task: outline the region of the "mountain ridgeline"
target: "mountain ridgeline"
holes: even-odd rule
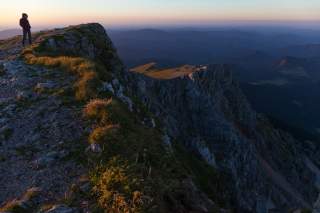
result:
[[[98,24],[87,24],[37,33],[33,45],[21,50],[18,37],[0,41],[0,166],[1,212],[221,212],[288,212],[298,210],[309,212],[318,212],[320,205],[318,200],[320,173],[319,145],[314,141],[299,141],[287,132],[274,128],[268,118],[254,111],[243,94],[228,65],[223,64],[195,66],[187,65],[172,71],[152,69],[128,71],[122,63],[111,41],[102,26]]]

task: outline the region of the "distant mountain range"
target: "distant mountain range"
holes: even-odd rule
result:
[[[159,63],[176,65],[189,63],[190,64],[212,63],[216,62],[231,63],[236,62],[246,56],[250,56],[258,51],[263,54],[267,54],[278,57],[285,56],[285,51],[289,51],[297,45],[303,46],[312,43],[320,43],[320,32],[318,37],[312,36],[308,33],[296,32],[290,32],[268,33],[253,30],[249,31],[238,29],[231,30],[223,29],[214,29],[206,31],[194,30],[167,30],[141,29],[143,30],[119,31],[110,31],[110,35],[118,49],[119,53],[128,66],[135,66],[155,61]]]
[[[290,46],[282,49],[278,52],[282,55],[285,55],[299,57],[320,57],[320,44],[318,43],[314,43],[316,44],[298,45]]]
[[[13,36],[19,35],[21,34],[21,30],[17,29],[7,29],[9,30],[4,30],[0,31],[0,39],[5,39],[9,38]]]
[[[269,64],[261,65],[261,69],[264,75],[257,75],[246,78],[248,69],[244,68],[238,68],[236,72],[241,79],[243,88],[250,101],[256,109],[280,120],[290,125],[304,129],[311,133],[315,133],[319,134],[320,118],[320,113],[318,109],[320,106],[320,58],[302,58],[285,56],[285,57],[276,60]],[[250,70],[251,73],[260,71],[258,70],[259,64],[257,64],[254,70]]]
[[[257,110],[295,127],[306,130],[312,133],[317,133],[320,128],[320,114],[317,110],[320,106],[319,84],[320,76],[320,32],[310,30],[283,30],[268,32],[268,30],[223,29],[203,30],[167,30],[144,29],[140,30],[120,31],[111,31],[110,35],[114,42],[120,55],[128,67],[132,67],[152,62],[156,62],[163,66],[180,66],[186,64],[196,65],[218,63],[231,64],[235,78],[239,80],[249,100]]]

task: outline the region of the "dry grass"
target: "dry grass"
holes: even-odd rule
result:
[[[98,200],[99,204],[110,212],[141,212],[150,201],[137,189],[141,189],[141,179],[133,175],[135,172],[132,171],[132,169],[127,162],[123,161],[116,157],[113,157],[108,163],[106,169],[102,173],[97,183],[94,188],[94,190],[99,196]]]
[[[82,73],[79,79],[74,85],[75,90],[76,92],[75,96],[77,100],[88,100],[94,98],[96,98],[98,95],[97,87],[101,83],[98,77],[96,72],[90,71],[88,72]]]
[[[140,73],[142,74],[155,69],[156,63],[154,62],[152,62],[150,63],[136,67],[130,70],[133,72]]]
[[[102,152],[98,158],[94,160],[94,165],[95,169],[91,172],[91,179],[97,199],[101,207],[109,212],[149,212],[145,209],[155,208],[156,205],[161,203],[161,207],[156,208],[164,208],[162,199],[166,190],[166,187],[171,188],[172,181],[171,172],[179,173],[180,169],[175,167],[176,166],[166,153],[162,143],[161,132],[155,129],[151,129],[144,126],[136,121],[137,116],[129,111],[126,106],[115,99],[103,99],[101,100],[93,100],[85,106],[84,113],[85,117],[94,121],[96,126],[89,136],[89,143],[101,144]],[[156,192],[157,187],[161,188]]]
[[[99,155],[88,153],[88,165],[90,172],[90,180],[93,186],[93,195],[105,212],[148,212],[152,210],[158,212],[175,212],[176,207],[180,208],[181,203],[188,203],[188,200],[182,200],[181,196],[177,196],[173,191],[179,191],[183,194],[188,194],[188,191],[181,182],[187,175],[185,166],[179,163],[175,157],[167,152],[163,145],[162,139],[163,133],[160,129],[146,127],[140,122],[149,115],[141,109],[135,113],[130,112],[125,104],[115,98],[106,99],[106,95],[97,93],[101,81],[108,78],[106,67],[100,65],[94,61],[79,57],[63,56],[52,56],[44,55],[35,50],[35,46],[24,50],[22,55],[26,63],[64,70],[76,76],[77,80],[74,84],[75,98],[81,100],[83,104],[87,103],[83,111],[84,117],[92,122],[94,129],[89,136],[89,143],[100,144],[102,148]],[[137,72],[145,74],[151,77],[162,79],[170,79],[189,74],[196,71],[195,67],[186,65],[179,68],[160,70],[154,69],[155,63],[140,68]],[[169,206],[165,198],[170,199]]]
[[[131,123],[128,118],[131,114],[125,110],[125,105],[116,99],[115,98],[111,98],[109,99],[96,99],[92,100],[85,106],[84,111],[84,117],[99,123],[99,124],[103,126],[112,124],[115,125],[119,124],[123,127],[128,127]]]
[[[165,80],[172,79],[188,75],[195,72],[199,70],[196,66],[189,65],[185,65],[180,67],[163,69],[156,69],[155,66],[157,64],[153,63],[149,63],[149,64],[144,65],[131,69],[130,71],[146,75],[147,76],[152,78],[161,79]]]
[[[99,122],[103,122],[108,116],[107,107],[111,104],[112,100],[113,99],[93,99],[95,100],[91,100],[85,107],[83,113],[84,111],[84,116],[89,119],[98,121]]]
[[[104,143],[112,141],[117,141],[119,138],[119,130],[120,126],[118,125],[106,125],[108,126],[98,127],[90,134],[89,139],[89,143],[94,144]]]
[[[41,56],[35,56],[31,49],[26,49],[23,54],[26,63],[33,65],[39,65],[44,66],[50,68],[59,68],[67,71],[77,76],[78,78],[74,85],[75,91],[75,98],[82,101],[89,100],[97,97],[97,93],[98,93],[97,89],[100,85],[102,80],[105,76],[107,72],[103,68],[92,61],[88,59],[77,57],[61,56],[57,57]]]

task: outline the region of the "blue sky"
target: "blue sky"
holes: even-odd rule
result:
[[[0,24],[0,28],[15,26],[21,12],[29,12],[30,18],[35,26],[44,26],[74,24],[88,22],[99,22],[110,26],[125,25],[176,25],[221,23],[232,22],[248,22],[267,21],[276,23],[278,21],[303,22],[320,20],[320,0],[29,0],[25,1],[19,0],[2,0],[1,5]]]

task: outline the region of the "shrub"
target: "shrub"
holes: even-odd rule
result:
[[[121,160],[117,157],[113,157],[107,164],[106,168],[98,178],[93,189],[98,195],[98,201],[101,206],[106,209],[110,212],[140,212],[148,205],[148,201],[138,189],[142,189],[139,178],[135,177],[133,172],[134,168],[129,166],[128,162]]]
[[[76,82],[74,86],[75,88],[76,93],[75,96],[77,100],[86,100],[97,97],[97,88],[100,83],[95,72],[87,72],[83,74],[82,74],[81,78]]]
[[[94,143],[100,144],[104,143],[108,141],[114,141],[119,140],[119,134],[118,136],[119,130],[119,126],[117,125],[107,125],[109,126],[99,127],[97,128],[90,134],[89,139],[89,143],[93,144]]]
[[[91,99],[96,98],[98,93],[98,89],[101,83],[101,79],[105,79],[107,75],[107,71],[102,67],[104,66],[99,65],[88,59],[78,57],[62,56],[55,57],[43,56],[38,56],[34,55],[32,49],[26,49],[22,54],[25,60],[28,64],[45,66],[51,68],[60,68],[69,72],[76,75],[78,79],[74,85],[75,89],[75,95],[76,99],[82,101]]]
[[[109,120],[107,119],[109,115],[108,112],[108,106],[111,104],[112,100],[113,99],[93,99],[95,100],[91,100],[86,106],[84,110],[84,114],[86,118],[93,120],[95,120],[99,122],[103,122],[103,120]]]
[[[101,125],[119,124],[122,126],[128,127],[132,122],[132,116],[128,111],[124,104],[123,104],[119,101],[116,99],[112,98],[110,99],[96,99],[89,102],[86,106],[84,110],[84,114],[87,119],[89,119],[93,120],[97,122]]]

